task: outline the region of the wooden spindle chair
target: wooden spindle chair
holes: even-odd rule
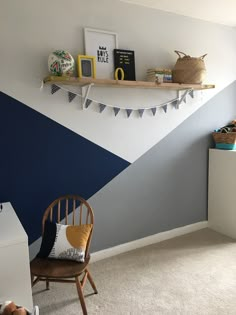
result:
[[[37,257],[32,260],[30,264],[31,271],[32,287],[39,281],[46,281],[46,289],[49,289],[49,283],[52,282],[75,283],[76,285],[79,298],[84,315],[86,315],[87,311],[83,293],[83,289],[87,279],[88,279],[96,295],[98,293],[94,282],[88,269],[89,259],[90,261],[89,249],[91,241],[93,229],[94,219],[93,211],[88,202],[79,196],[73,195],[67,195],[54,200],[45,211],[42,221],[42,233],[44,233],[45,220],[48,220],[63,224],[81,225],[82,224],[92,224],[92,226],[85,253],[85,263],[79,263],[75,261],[46,258],[39,258]],[[72,209],[72,213],[69,215],[71,205]],[[64,213],[62,212],[62,208],[64,208]]]

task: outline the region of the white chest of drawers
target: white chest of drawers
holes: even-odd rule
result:
[[[208,209],[208,219],[209,227],[219,232],[235,239],[236,239],[236,188],[236,151],[219,150],[215,149],[209,149],[209,164]]]
[[[24,306],[31,310],[33,305],[32,302],[32,295],[30,273],[28,243],[28,237],[21,224],[10,202],[1,204],[4,206],[0,213],[0,302],[8,300],[14,301],[16,304]]]

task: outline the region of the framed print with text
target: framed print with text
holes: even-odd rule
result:
[[[114,49],[118,49],[118,38],[117,33],[101,30],[86,28],[84,28],[84,36],[85,50],[85,54],[91,56],[95,56],[96,62],[96,78],[105,79],[114,79]]]

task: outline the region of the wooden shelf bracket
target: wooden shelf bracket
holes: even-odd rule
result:
[[[191,95],[192,99],[194,96],[193,89],[186,89],[182,95],[181,96],[181,92],[179,89],[177,92],[177,97],[179,100],[176,105],[176,109],[179,109],[179,107],[183,101],[184,102],[186,103],[186,98],[188,94]]]
[[[85,85],[81,87],[82,96],[81,100],[82,104],[81,103],[83,111],[85,108],[86,110],[86,102],[87,102],[91,87],[95,84],[94,83],[90,83],[90,84]]]

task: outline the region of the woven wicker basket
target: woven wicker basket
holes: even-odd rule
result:
[[[203,60],[206,55],[206,54],[202,56],[197,58],[195,57],[191,57],[182,52],[178,51],[174,51],[178,54],[179,58],[177,60],[173,70],[172,71],[172,76],[173,82],[178,83],[180,83],[201,84],[203,82],[206,75],[206,70],[204,60]],[[182,57],[181,54],[185,56]]]
[[[217,132],[213,132],[215,133],[212,133],[214,141],[215,141],[216,147],[216,148],[232,150],[236,149],[236,132],[223,133]]]

